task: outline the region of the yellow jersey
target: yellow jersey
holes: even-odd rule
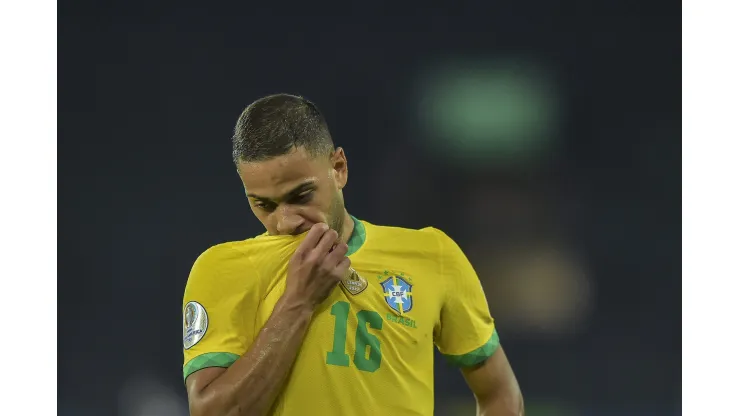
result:
[[[417,230],[375,225],[353,218],[355,226],[348,244],[353,273],[339,284],[315,313],[284,388],[274,404],[271,415],[313,415],[331,416],[364,415],[432,415],[434,410],[433,353],[434,345],[456,366],[473,366],[491,356],[498,346],[499,341],[483,290],[473,268],[457,244],[440,230],[431,227]],[[243,241],[221,244],[208,249],[195,261],[185,290],[183,312],[184,378],[201,369],[209,367],[228,367],[249,349],[284,291],[289,259],[304,237],[263,235]]]

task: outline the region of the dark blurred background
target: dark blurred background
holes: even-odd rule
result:
[[[230,158],[230,133],[241,110],[257,97],[278,92],[300,93],[318,104],[326,115],[336,143],[347,150],[351,175],[345,198],[351,214],[374,223],[419,228],[430,225],[443,229],[460,243],[479,273],[504,344],[527,400],[528,415],[680,415],[681,97],[681,15],[679,2],[530,1],[513,4],[431,1],[409,4],[327,2],[322,5],[293,2],[219,5],[114,0],[109,2],[71,1],[59,3],[59,399],[61,415],[179,416],[188,413],[181,369],[181,305],[184,286],[193,260],[210,245],[249,237],[263,231],[252,216]],[[437,415],[473,414],[474,402],[458,372],[439,359],[436,367]]]

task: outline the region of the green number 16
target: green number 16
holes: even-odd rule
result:
[[[360,310],[357,314],[358,325],[355,340],[354,364],[360,371],[374,372],[380,367],[381,357],[380,340],[368,332],[368,327],[381,330],[383,323],[382,317],[375,311]],[[349,367],[349,357],[345,352],[348,319],[350,307],[349,302],[336,302],[331,309],[331,313],[335,318],[335,326],[333,344],[333,350],[327,353],[326,364]],[[369,346],[369,356],[365,355]]]

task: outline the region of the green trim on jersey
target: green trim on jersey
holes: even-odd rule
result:
[[[184,380],[193,373],[202,369],[212,367],[216,367],[229,368],[239,357],[239,355],[225,352],[214,352],[212,353],[206,353],[198,356],[190,360],[183,368],[183,378]]]
[[[458,367],[472,367],[483,362],[493,354],[500,345],[499,337],[496,330],[494,330],[493,334],[486,343],[482,346],[469,353],[460,355],[444,355],[445,358],[452,364]]]
[[[366,237],[366,231],[364,226],[361,221],[354,217],[350,215],[354,223],[353,231],[348,242],[348,251],[346,255],[347,257],[355,253],[364,244]]]

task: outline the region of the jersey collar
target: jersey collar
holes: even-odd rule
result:
[[[359,220],[353,216],[349,215],[352,219],[354,224],[353,231],[348,241],[348,249],[347,256],[351,255],[358,251],[359,249],[364,243],[366,239],[366,232],[364,224]]]

